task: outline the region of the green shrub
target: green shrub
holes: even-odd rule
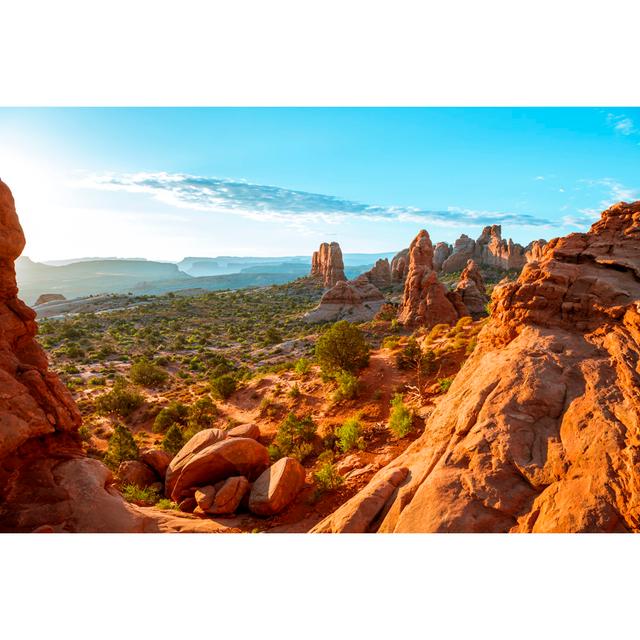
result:
[[[318,491],[322,493],[335,490],[343,484],[344,480],[331,462],[327,461],[313,474],[314,480],[317,485]]]
[[[298,459],[302,460],[309,456],[312,452],[312,447],[303,445],[311,445],[316,436],[317,428],[310,415],[298,418],[294,413],[290,413],[280,425],[270,448],[270,454],[273,459],[277,459],[294,454]]]
[[[300,397],[301,396],[301,392],[299,386],[295,383],[290,389],[288,393],[289,397],[293,398],[291,399],[296,399]]]
[[[154,420],[153,429],[152,429],[154,433],[164,433],[172,424],[177,423],[182,425],[186,424],[187,416],[189,412],[189,408],[181,402],[173,401],[159,412]]]
[[[106,414],[115,414],[125,418],[127,417],[143,404],[144,400],[141,394],[130,388],[126,380],[122,378],[117,378],[111,390],[97,398],[96,403],[96,408],[99,413]]]
[[[309,372],[311,367],[311,363],[307,358],[301,357],[296,363],[294,367],[295,373],[303,377]]]
[[[161,446],[165,451],[171,455],[176,455],[185,444],[182,432],[177,424],[174,424],[170,426],[162,440]]]
[[[232,375],[227,373],[213,378],[210,381],[211,391],[215,397],[224,400],[230,397],[235,391],[237,387],[237,383],[235,377]]]
[[[163,369],[147,359],[142,359],[132,364],[130,371],[130,379],[136,384],[147,387],[156,387],[165,383],[168,378],[167,372]]]
[[[450,377],[446,378],[439,378],[437,381],[441,391],[444,393],[448,392],[449,389],[452,383],[454,378],[453,377]]]
[[[81,424],[81,425],[78,430],[78,434],[80,438],[83,442],[89,442],[91,438],[92,435],[90,430],[88,426],[85,423]]]
[[[358,416],[352,416],[345,421],[336,431],[336,435],[338,440],[338,446],[343,453],[350,451],[355,448],[364,449],[364,441],[361,435],[361,424]]]
[[[381,346],[387,349],[393,349],[397,347],[399,343],[399,336],[386,336],[383,340]]]
[[[391,401],[391,410],[388,425],[389,430],[398,438],[403,438],[412,430],[412,413],[405,405],[401,394],[395,394]]]
[[[137,445],[133,436],[129,429],[122,425],[118,424],[114,427],[114,431],[109,440],[107,452],[104,459],[105,464],[112,469],[117,469],[120,463],[129,460],[136,460],[139,454]]]
[[[187,423],[189,429],[196,432],[211,427],[217,415],[217,408],[213,401],[208,396],[200,398],[188,408]]]
[[[156,502],[155,507],[159,509],[166,510],[179,510],[178,504],[174,502],[167,498],[161,498]]]
[[[359,381],[357,377],[347,371],[338,371],[335,376],[335,379],[338,385],[333,397],[333,402],[339,402],[343,400],[353,399],[357,396],[359,389]]]
[[[324,373],[333,374],[340,370],[345,370],[353,374],[368,365],[370,348],[362,332],[358,327],[345,320],[336,323],[318,338],[315,349],[315,356]]]
[[[122,496],[129,502],[151,506],[156,504],[160,498],[158,490],[154,488],[141,488],[133,484],[127,484],[122,489]]]

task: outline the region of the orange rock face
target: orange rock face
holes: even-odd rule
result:
[[[486,287],[482,276],[476,264],[473,260],[469,260],[456,287],[456,292],[460,295],[461,299],[465,306],[472,315],[477,316],[484,314],[486,305],[489,299],[486,293]]]
[[[35,313],[17,298],[14,263],[24,247],[25,240],[18,219],[12,194],[6,184],[0,181],[0,532],[30,532],[35,530],[55,532],[133,532],[175,530],[213,530],[209,522],[195,525],[176,517],[138,508],[125,502],[115,487],[112,473],[101,462],[84,457],[77,431],[81,419],[72,397],[56,375],[49,371],[45,353],[35,340],[36,328]]]
[[[408,469],[407,478],[377,510],[363,522],[359,494],[340,508],[340,517],[329,517],[314,529],[321,531],[355,530],[374,530],[385,532],[640,532],[640,315],[640,202],[611,206],[587,234],[574,234],[549,242],[539,261],[526,265],[518,281],[495,288],[492,317],[480,335],[477,348],[461,369],[447,394],[426,422],[425,433],[407,451],[372,478],[373,485],[392,469]]]
[[[312,264],[310,277],[317,279],[322,283],[324,287],[333,287],[338,281],[346,281],[342,253],[339,245],[336,241],[331,243],[322,243],[319,248],[312,256]]]
[[[391,263],[391,270],[392,282],[400,283],[405,281],[408,269],[408,264],[409,248],[404,249],[394,256]]]
[[[373,268],[363,274],[368,280],[372,284],[376,287],[383,287],[391,285],[392,280],[391,273],[391,268],[387,258],[377,260]]]
[[[460,316],[460,312],[448,297],[446,289],[439,281],[433,267],[433,246],[426,230],[421,230],[411,244],[409,250],[409,266],[404,288],[403,298],[398,317],[399,321],[408,326],[418,325],[431,326],[441,323],[454,324]]]

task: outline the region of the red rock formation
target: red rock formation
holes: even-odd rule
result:
[[[46,355],[34,338],[36,332],[35,313],[17,298],[14,263],[24,246],[25,240],[16,212],[13,197],[8,187],[0,180],[0,532],[56,531],[73,532],[124,532],[174,530],[220,530],[220,525],[196,524],[189,520],[138,508],[125,502],[114,487],[112,473],[99,461],[84,457],[77,431],[81,419],[71,396],[57,376],[48,370]]]
[[[485,227],[476,241],[463,234],[456,241],[451,253],[442,264],[441,270],[446,273],[461,271],[469,259],[473,259],[478,266],[491,266],[506,270],[521,269],[527,261],[525,255],[525,248],[511,240],[503,240],[501,236],[501,225],[492,225]],[[544,243],[544,240],[536,242]]]
[[[311,277],[320,281],[324,287],[331,287],[340,281],[346,281],[344,270],[344,266],[341,249],[336,241],[331,243],[322,243],[319,248],[312,256],[312,265],[310,275]]]
[[[476,264],[473,260],[469,260],[456,287],[456,292],[460,294],[461,299],[465,306],[472,315],[477,316],[485,314],[485,308],[489,299],[486,293],[486,287],[482,276]]]
[[[452,249],[450,245],[444,242],[438,242],[435,246],[434,250],[433,263],[433,267],[436,272],[440,272],[445,261],[452,254]]]
[[[455,323],[460,316],[457,310],[447,296],[447,290],[438,280],[437,275],[433,268],[433,246],[426,230],[421,230],[409,247],[409,262],[408,271],[405,283],[402,303],[399,310],[398,320],[408,326],[416,325],[433,326],[440,323]]]
[[[344,319],[354,322],[360,322],[372,319],[381,307],[384,301],[384,296],[369,280],[366,274],[362,274],[352,281],[341,281],[324,293],[318,306],[303,317],[306,322],[333,322]]]
[[[640,201],[632,204],[620,203],[607,210],[589,232],[550,241],[539,260],[525,266],[517,282],[496,287],[491,319],[480,334],[477,348],[461,369],[447,394],[426,422],[424,434],[402,455],[375,476],[369,486],[382,482],[395,469],[401,469],[407,479],[363,520],[360,493],[317,527],[316,531],[375,530],[383,532],[587,532],[640,531],[640,249]]]
[[[378,259],[373,268],[361,275],[366,276],[370,283],[377,287],[386,287],[391,285],[392,281],[391,270],[388,259]]]
[[[542,239],[531,242],[525,249],[525,256],[526,262],[531,262],[539,260],[543,256],[544,249],[547,243],[545,239]]]
[[[395,255],[391,263],[391,270],[392,282],[399,283],[403,283],[406,277],[408,268],[408,262],[409,248],[402,250]]]

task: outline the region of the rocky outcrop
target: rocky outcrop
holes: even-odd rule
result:
[[[265,447],[251,438],[229,438],[200,449],[194,454],[189,457],[185,464],[181,465],[179,473],[170,465],[167,475],[165,493],[178,503],[184,499],[193,495],[193,487],[212,485],[233,476],[242,475],[253,481],[269,466],[269,454]]]
[[[467,263],[469,259],[473,259],[475,250],[475,241],[465,234],[462,234],[455,242],[450,255],[442,264],[441,270],[446,273],[461,271]]]
[[[373,268],[363,274],[368,280],[372,284],[376,287],[381,288],[390,286],[392,282],[391,270],[389,262],[387,258],[377,260]]]
[[[391,270],[392,282],[397,283],[404,283],[408,269],[408,264],[409,248],[402,250],[395,255],[391,263]]]
[[[373,319],[376,314],[384,303],[384,296],[369,280],[366,275],[362,274],[352,281],[340,281],[323,295],[318,306],[306,314],[303,318],[306,322],[314,323],[321,322],[333,322],[344,319],[353,322],[363,322]]]
[[[203,513],[215,515],[229,515],[235,513],[250,488],[250,482],[243,476],[233,476],[217,483],[213,486],[209,485],[196,490],[194,495],[197,505]]]
[[[139,488],[144,489],[158,482],[160,478],[158,478],[155,472],[146,464],[138,460],[129,460],[121,463],[118,468],[117,473],[118,482],[122,488],[128,485],[134,485]]]
[[[526,262],[530,262],[537,261],[541,259],[547,242],[543,239],[532,241],[526,248],[525,251],[525,256]]]
[[[549,241],[539,260],[526,265],[517,281],[496,287],[492,300],[492,316],[479,336],[478,345],[456,377],[449,391],[427,420],[424,433],[408,450],[372,479],[371,487],[392,469],[408,468],[407,478],[366,522],[358,524],[357,531],[374,529],[383,532],[640,532],[640,367],[640,202],[612,206],[588,232]],[[321,531],[341,531],[362,502],[357,495],[341,507],[341,519],[331,516],[315,528]]]
[[[463,233],[455,242],[451,253],[441,264],[441,268],[434,266],[439,272],[450,273],[461,271],[470,259],[474,260],[478,266],[488,266],[506,270],[520,270],[527,261],[525,254],[529,247],[525,248],[511,240],[503,240],[501,236],[501,225],[492,225],[484,227],[480,236],[475,241]],[[541,240],[536,242],[545,243]]]
[[[463,272],[455,290],[460,296],[462,301],[466,308],[475,318],[484,315],[486,305],[489,300],[483,278],[476,264],[473,260],[469,260]]]
[[[64,301],[66,300],[65,296],[61,294],[51,293],[41,294],[35,302],[35,306],[48,303],[54,301]]]
[[[313,253],[310,277],[319,281],[325,287],[333,287],[338,281],[346,281],[342,253],[339,245],[336,241],[331,243],[322,243],[317,251]]]
[[[195,522],[187,517],[178,517],[151,509],[141,509],[127,503],[116,489],[111,471],[100,462],[84,456],[77,432],[81,419],[71,396],[57,376],[48,370],[46,355],[34,338],[36,332],[35,313],[17,298],[14,263],[24,246],[25,240],[16,212],[13,197],[7,185],[0,181],[0,532],[121,532],[219,530],[221,526]]]
[[[402,303],[399,310],[398,320],[408,326],[421,325],[430,327],[440,323],[454,324],[461,315],[449,298],[446,288],[440,283],[433,268],[433,246],[426,230],[421,230],[411,244],[409,250],[409,266],[404,288]]]
[[[442,271],[442,266],[447,259],[451,255],[452,249],[447,243],[443,242],[439,242],[434,246],[433,263],[433,267],[436,272]]]
[[[255,440],[259,440],[261,435],[260,430],[257,424],[251,423],[241,424],[235,427],[233,427],[226,432],[228,437],[243,437],[250,438]]]
[[[253,485],[249,499],[249,509],[257,515],[268,516],[279,513],[293,501],[304,485],[305,481],[305,471],[301,464],[293,458],[286,457],[279,460],[259,477]]]

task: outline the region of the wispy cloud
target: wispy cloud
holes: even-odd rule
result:
[[[638,132],[632,119],[625,115],[615,115],[610,112],[607,116],[607,123],[617,132],[625,136],[629,136]]]
[[[636,199],[639,195],[638,189],[632,188],[626,186],[616,179],[607,177],[600,179],[589,179],[580,181],[592,187],[598,187],[603,188],[606,193],[606,198],[601,204],[606,207],[614,202],[623,201],[631,201]]]
[[[90,175],[75,182],[76,186],[92,189],[146,194],[158,201],[180,208],[239,216],[258,221],[273,221],[299,227],[315,222],[338,224],[351,218],[374,222],[383,221],[409,221],[424,224],[432,223],[447,226],[484,225],[498,223],[531,226],[552,226],[552,221],[529,214],[472,210],[452,206],[445,210],[430,210],[417,207],[383,206],[371,205],[332,196],[251,183],[246,181],[172,173],[156,173],[110,174]]]

